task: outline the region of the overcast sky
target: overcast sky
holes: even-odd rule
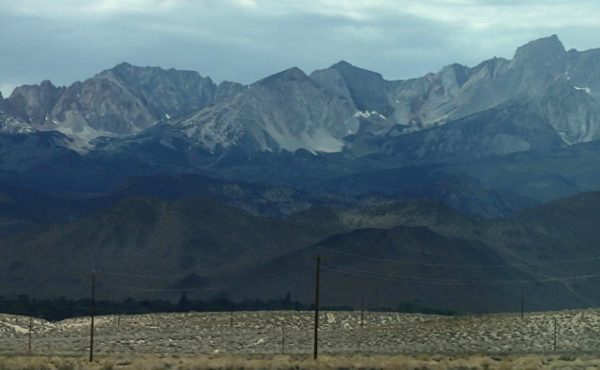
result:
[[[87,78],[124,60],[133,64],[196,70],[218,82],[225,79],[248,83],[292,66],[298,66],[306,72],[326,67],[342,59],[358,66],[382,73],[387,80],[420,76],[454,62],[472,65],[494,56],[511,58],[517,46],[537,38],[557,34],[567,49],[574,48],[583,50],[600,46],[600,1],[526,0],[313,0],[79,0],[0,0],[0,90],[6,96],[15,85],[37,83],[46,78],[62,86]]]

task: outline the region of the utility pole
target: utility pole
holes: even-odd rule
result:
[[[360,319],[360,327],[363,328],[364,326],[364,295],[361,295],[361,303],[360,310],[361,308]]]
[[[313,348],[314,350],[313,354],[313,358],[316,360],[318,356],[318,337],[319,315],[319,304],[320,296],[319,298],[320,276],[320,271],[321,255],[317,255],[316,260],[316,279],[315,284],[316,282],[315,293],[315,306],[314,329],[314,343]]]
[[[32,332],[33,322],[33,318],[31,315],[29,318],[29,322],[28,339],[28,352],[31,352],[32,344]]]
[[[553,343],[553,351],[556,351],[557,341],[557,318],[555,317],[553,317],[554,328]]]
[[[93,270],[92,273],[91,299],[91,316],[90,339],[90,343],[89,362],[93,362],[93,357],[94,335],[94,327],[95,305],[95,285],[96,279],[95,270]]]
[[[230,329],[233,329],[233,311],[230,311]]]
[[[285,352],[285,322],[282,323],[281,331],[282,335],[281,346],[281,354],[284,354]]]
[[[525,298],[525,294],[524,287],[522,287],[521,290],[521,318],[523,321],[524,317],[524,312]]]

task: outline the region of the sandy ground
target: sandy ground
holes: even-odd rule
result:
[[[509,314],[448,317],[431,315],[388,313],[366,313],[363,327],[361,327],[359,312],[323,312],[320,317],[320,353],[335,355],[441,355],[445,356],[527,354],[548,355],[594,354],[600,350],[600,309],[526,314],[522,320],[519,315]],[[307,356],[312,353],[313,329],[313,314],[309,312],[239,312],[234,314],[219,313],[152,314],[146,315],[96,317],[95,350],[96,357],[122,355],[234,355],[238,356],[257,355],[292,355]],[[85,357],[89,349],[90,318],[76,318],[53,323],[37,319],[33,321],[32,354]],[[28,355],[28,331],[29,317],[0,315],[0,355]],[[555,318],[556,322],[556,344],[554,344]]]
[[[316,361],[306,356],[296,355],[241,355],[237,356],[221,355],[153,355],[122,355],[100,356],[91,363],[86,358],[80,357],[54,356],[0,356],[0,369],[29,370],[54,370],[87,369],[107,370],[112,369],[178,369],[182,370],[201,369],[221,370],[230,369],[296,369],[363,369],[432,370],[453,369],[460,370],[483,369],[517,369],[521,370],[536,369],[587,369],[598,369],[600,365],[600,358],[587,355],[580,356],[568,355],[498,355],[430,356],[426,355],[414,356],[399,355],[393,356],[374,355],[370,356],[360,355],[323,355]]]

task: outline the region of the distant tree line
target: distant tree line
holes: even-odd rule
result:
[[[159,299],[151,300],[136,300],[132,298],[128,298],[120,302],[105,300],[96,300],[95,305],[95,311],[97,315],[135,314],[180,312],[208,312],[292,310],[299,311],[306,311],[314,309],[313,305],[304,304],[291,299],[288,293],[285,298],[268,300],[248,299],[237,302],[233,301],[228,298],[217,298],[211,301],[206,301],[199,299],[188,299],[187,295],[184,293],[177,302]],[[50,299],[40,299],[32,298],[26,295],[19,295],[13,298],[0,296],[0,313],[30,316],[36,317],[51,321],[57,321],[73,317],[90,316],[91,304],[91,298],[73,300],[62,297]],[[449,310],[441,310],[421,305],[410,303],[403,303],[395,309],[380,307],[370,311],[389,311],[452,315],[457,313]],[[353,310],[351,306],[331,306],[322,308],[322,310],[340,311]]]

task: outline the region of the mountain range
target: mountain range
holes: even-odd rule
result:
[[[473,67],[452,64],[420,78],[398,81],[386,81],[380,74],[362,69],[343,61],[307,75],[296,66],[246,86],[226,81],[217,85],[209,78],[192,71],[164,70],[158,67],[138,67],[123,63],[82,82],[76,82],[67,87],[55,87],[49,80],[36,85],[17,87],[3,103],[3,131],[11,133],[27,133],[58,130],[70,139],[66,147],[84,152],[95,149],[94,139],[101,137],[118,138],[134,136],[162,123],[172,132],[181,134],[201,148],[213,152],[225,152],[239,147],[247,151],[294,151],[303,149],[314,152],[339,152],[346,150],[363,156],[366,149],[357,144],[382,138],[387,145],[370,148],[375,151],[402,152],[404,134],[445,126],[470,126],[475,121],[488,121],[480,126],[479,147],[488,149],[477,155],[504,154],[591,141],[598,138],[597,98],[600,81],[596,65],[600,52],[595,49],[582,52],[565,50],[557,35],[527,43],[518,49],[512,60],[493,58]],[[455,149],[448,140],[465,140],[459,134],[451,131],[430,130],[421,140],[429,141],[443,133],[449,136],[437,155],[450,156],[463,152],[472,154],[472,148]],[[420,160],[439,160],[423,149],[413,154]]]
[[[415,167],[428,178],[440,183],[456,176],[495,195],[495,203],[518,203],[527,198],[522,207],[593,189],[600,185],[594,177],[570,180],[562,167],[548,163],[534,170],[545,172],[524,188],[550,186],[543,195],[534,194],[515,183],[499,188],[487,182],[486,168],[501,158],[511,158],[510,172],[516,175],[530,169],[518,159],[521,153],[529,161],[568,155],[586,143],[595,143],[599,135],[598,106],[600,50],[567,51],[555,35],[520,46],[511,60],[493,58],[473,67],[453,64],[419,78],[397,81],[386,80],[378,73],[362,69],[343,61],[307,75],[296,66],[248,85],[225,81],[218,84],[196,72],[154,67],[138,67],[125,63],[67,87],[55,87],[51,82],[17,87],[8,98],[0,100],[0,181],[8,185],[48,192],[109,193],[133,176],[194,173],[231,180],[285,185],[309,192],[318,192],[323,182],[332,183],[345,177]],[[486,217],[509,214],[516,207],[481,212],[468,205],[458,209],[474,209],[475,213]],[[421,181],[418,187],[430,197],[444,201],[445,196]],[[415,193],[405,181],[384,190],[389,193]],[[362,185],[361,192],[379,192],[377,181]],[[597,157],[595,145],[585,147],[586,155]]]
[[[356,297],[341,296],[354,284],[368,290],[394,291],[409,300],[463,310],[506,310],[512,308],[515,283],[489,286],[484,280],[537,282],[539,288],[530,303],[537,308],[560,307],[598,303],[595,279],[570,284],[554,282],[570,275],[593,274],[591,266],[564,266],[556,270],[536,266],[595,256],[597,192],[600,188],[600,50],[566,50],[556,34],[519,46],[511,60],[495,57],[472,67],[452,63],[439,71],[408,80],[393,80],[343,61],[308,74],[295,66],[250,84],[225,81],[218,83],[197,72],[120,64],[83,81],[59,88],[49,81],[17,87],[6,99],[0,95],[0,246],[2,279],[16,289],[35,291],[37,295],[84,295],[83,276],[92,268],[157,279],[137,283],[162,289],[201,291],[206,295],[228,294],[242,299],[250,288],[262,297],[293,291],[301,300],[309,299],[311,265],[297,262],[322,250],[337,254],[329,267],[339,293],[331,303],[356,304]],[[422,287],[406,283],[408,276],[426,286],[424,280],[471,281],[475,283],[450,290],[441,284]],[[480,271],[446,271],[444,265],[490,266]],[[470,292],[474,291],[488,303],[476,307]],[[99,287],[107,295],[124,296],[118,289]],[[396,270],[387,260],[412,262]],[[42,292],[35,287],[40,276],[48,283]],[[275,273],[282,278],[252,281]],[[128,267],[133,259],[140,263],[134,268]]]

